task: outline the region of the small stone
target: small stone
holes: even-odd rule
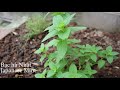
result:
[[[116,66],[113,68],[118,69],[120,68],[120,67]]]
[[[11,32],[15,35],[18,35],[18,33],[16,32]]]
[[[20,40],[16,39],[15,41],[18,42]]]
[[[30,44],[33,44],[32,40],[31,42],[30,40]]]

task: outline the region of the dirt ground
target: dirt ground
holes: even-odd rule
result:
[[[37,72],[41,72],[44,68],[43,67],[43,63],[38,63],[40,56],[41,55],[37,55],[33,53],[40,47],[41,41],[47,33],[47,32],[42,33],[36,36],[32,39],[26,42],[20,38],[25,34],[26,31],[24,23],[20,28],[16,29],[13,33],[11,33],[1,40],[0,41],[0,63],[4,63],[8,64],[13,63],[31,63],[31,70],[35,71],[34,72],[28,73],[24,73],[22,70],[22,68],[14,67],[13,67],[16,72],[17,73],[11,73],[3,74],[5,73],[0,73],[0,78],[34,78],[34,74]],[[73,34],[73,37],[81,40],[81,43],[79,44],[94,44],[98,46],[103,46],[101,47],[105,48],[108,46],[112,46],[114,51],[116,51],[120,53],[120,33],[112,33],[104,32],[94,29],[88,28],[88,29],[83,31],[79,31]],[[98,72],[95,76],[95,78],[120,78],[120,54],[118,58],[118,59],[111,64],[112,65],[107,64],[105,68],[99,71]]]

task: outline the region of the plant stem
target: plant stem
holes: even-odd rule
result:
[[[46,18],[50,13],[49,11],[44,17],[43,19],[45,20]]]

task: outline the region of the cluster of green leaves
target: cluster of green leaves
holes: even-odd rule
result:
[[[52,12],[52,16],[54,16],[61,15],[64,19],[70,16],[70,13],[66,12]]]
[[[117,57],[115,56],[119,54],[120,53],[116,52],[113,51],[111,46],[109,46],[105,49],[107,50],[103,50],[101,47],[93,45],[85,44],[87,45],[77,45],[75,46],[77,47],[72,49],[71,58],[72,56],[73,58],[72,53],[76,59],[79,58],[78,62],[79,61],[80,68],[82,64],[83,65],[88,62],[89,62],[91,66],[92,68],[92,66],[97,64],[99,69],[103,68],[104,67],[106,62],[108,62],[110,65]]]
[[[28,39],[32,38],[36,35],[44,31],[44,29],[48,27],[49,25],[50,27],[50,22],[47,21],[45,17],[44,19],[44,15],[40,14],[41,15],[35,15],[31,17],[30,18],[26,23],[26,27],[28,31],[27,34],[24,35],[24,38],[28,40]]]
[[[46,31],[47,29],[49,33],[46,36],[42,41],[43,42],[40,47],[35,53],[37,54],[41,54],[43,56],[40,58],[40,62],[43,62],[44,59],[47,58],[47,60],[44,65],[45,70],[41,73],[36,74],[35,77],[38,78],[92,78],[93,76],[93,74],[97,73],[97,71],[92,69],[93,65],[95,65],[97,64],[99,68],[102,68],[105,64],[106,60],[107,61],[110,63],[114,60],[115,56],[119,54],[117,52],[113,52],[111,47],[107,47],[107,49],[103,51],[101,47],[97,47],[94,45],[82,45],[76,44],[80,41],[75,39],[70,39],[69,37],[71,34],[73,32],[86,29],[86,27],[81,27],[83,26],[78,27],[74,27],[68,26],[68,25],[72,19],[75,15],[76,14],[69,15],[65,17],[62,15],[65,13],[57,13],[53,18],[53,24],[49,27],[44,30]],[[57,38],[52,40],[47,44],[45,46],[44,41],[45,41],[54,36],[58,37]],[[54,52],[47,54],[47,50],[48,51],[50,47],[54,47],[57,49]],[[72,46],[73,45],[77,48],[73,48]]]

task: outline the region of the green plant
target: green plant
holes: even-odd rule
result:
[[[61,15],[64,19],[70,16],[70,13],[66,12],[52,12],[52,16],[54,16]]]
[[[114,60],[116,59],[116,55],[120,54],[117,52],[115,52],[113,51],[111,46],[109,46],[105,49],[107,50],[104,50],[100,47],[94,45],[90,45],[89,44],[85,45],[76,45],[77,48],[80,48],[78,49],[73,49],[75,53],[76,50],[78,52],[74,54],[76,54],[76,58],[81,58],[79,60],[79,64],[80,66],[83,65],[88,62],[91,64],[91,67],[97,64],[98,64],[98,68],[100,69],[104,67],[106,62],[109,62],[111,64],[113,61]]]
[[[105,59],[111,64],[112,63],[115,58],[116,60],[116,55],[120,54],[117,52],[113,52],[112,48],[113,47],[109,46],[106,48],[107,49],[100,52],[99,53],[99,54],[101,58],[101,59]]]
[[[45,71],[42,72],[35,75],[36,78],[92,78],[95,73],[97,73],[97,71],[91,68],[97,64],[99,68],[101,68],[105,65],[106,59],[109,61],[108,57],[116,57],[114,56],[119,54],[117,52],[113,52],[109,46],[106,50],[102,50],[102,48],[94,45],[88,45],[90,44],[84,45],[80,45],[76,43],[79,43],[79,40],[74,39],[70,39],[69,36],[70,36],[72,32],[74,32],[78,30],[83,30],[87,28],[82,26],[78,27],[72,27],[68,26],[68,25],[72,19],[75,15],[76,14],[71,14],[73,15],[69,15],[65,18],[61,15],[55,15],[53,18],[53,24],[49,27],[44,30],[46,31],[47,29],[49,33],[46,36],[42,41],[42,43],[40,47],[35,53],[37,54],[41,54],[43,56],[40,58],[40,62],[42,62],[46,57],[47,59],[47,60],[44,65]],[[56,39],[51,40],[48,44],[45,45],[44,42],[45,41],[54,36],[56,36]],[[50,47],[53,47],[57,49],[51,53],[47,53]],[[73,47],[74,45],[74,49]]]
[[[46,19],[47,18],[43,16],[45,15],[39,14],[41,15],[36,15],[31,17],[26,23],[26,27],[28,31],[27,34],[24,35],[24,38],[28,40],[28,39],[33,38],[33,36],[37,35],[42,32],[44,31],[44,29],[50,25],[50,21],[49,23]]]

